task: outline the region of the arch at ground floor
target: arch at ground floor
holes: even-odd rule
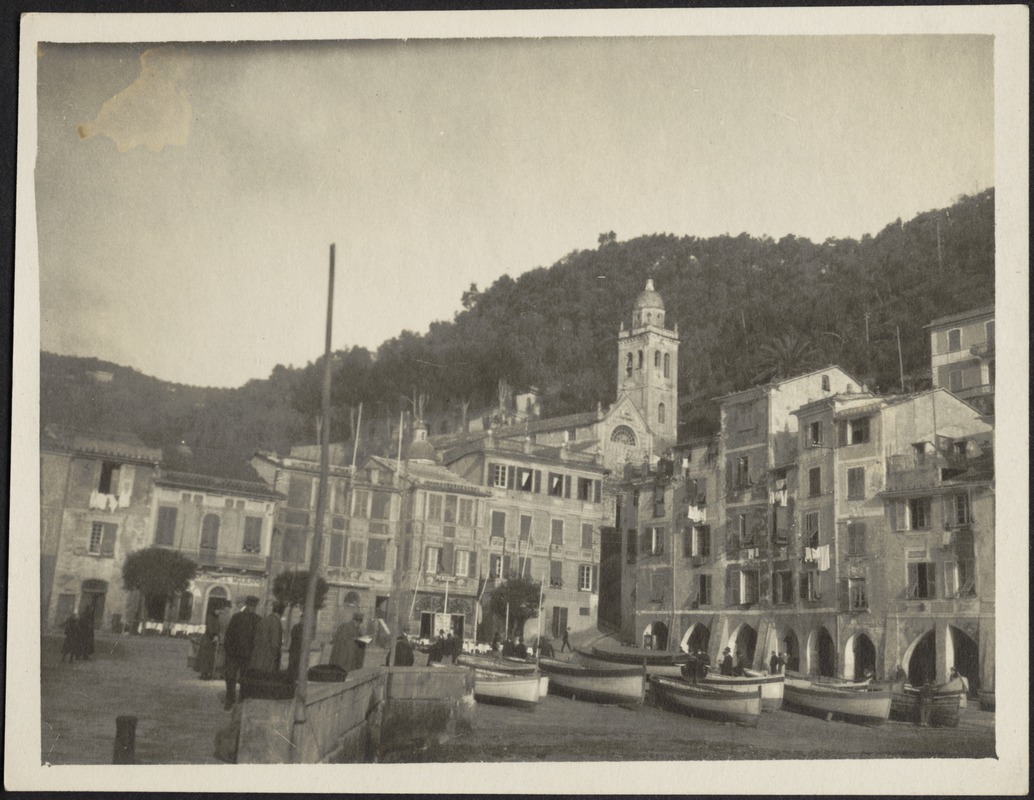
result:
[[[916,685],[926,682],[942,683],[948,680],[954,669],[966,679],[972,694],[994,691],[994,617],[932,618],[917,617],[893,618],[889,621],[891,645],[886,654],[887,674],[898,679],[905,679]]]

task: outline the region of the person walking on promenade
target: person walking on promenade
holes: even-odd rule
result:
[[[225,659],[224,671],[225,675],[226,694],[224,709],[229,711],[236,702],[237,684],[250,663],[256,631],[261,620],[255,610],[259,602],[258,597],[250,596],[245,598],[244,608],[231,618],[224,635]]]
[[[720,674],[728,676],[732,676],[733,672],[733,658],[730,647],[726,647],[723,652],[720,668]]]
[[[775,651],[771,651],[771,656],[769,662],[769,670],[770,674],[774,675],[779,673],[779,659]]]
[[[351,621],[341,624],[336,631],[333,640],[329,664],[337,665],[348,673],[363,668],[364,651],[361,645],[357,640],[361,633],[361,624],[363,620],[363,614],[356,610]]]
[[[78,632],[78,617],[74,609],[64,623],[64,639],[61,652],[61,661],[64,662],[66,654],[70,663],[74,662],[79,653]]]
[[[202,680],[208,680],[212,678],[215,665],[215,659],[219,629],[219,621],[214,610],[210,608],[206,615],[205,630],[197,652],[196,668]]]
[[[281,617],[286,606],[283,601],[275,600],[272,606],[271,612],[260,621],[256,629],[249,666],[253,670],[264,673],[273,673],[278,672],[280,668],[283,634]]]
[[[573,650],[570,644],[569,639],[570,628],[567,626],[563,632],[562,644],[561,649],[561,653],[565,652],[565,648],[568,650]]]
[[[94,608],[92,603],[85,604],[81,611],[78,622],[78,655],[81,660],[90,660],[95,648],[94,641]]]
[[[290,633],[290,637],[288,653],[288,673],[292,680],[298,681],[301,659],[301,653],[303,633],[304,615],[301,615],[298,621],[293,625]]]

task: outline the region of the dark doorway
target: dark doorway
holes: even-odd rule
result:
[[[667,650],[669,634],[667,625],[662,621],[655,621],[651,626],[651,633],[653,637],[653,648],[662,651]]]
[[[860,633],[853,637],[853,659],[854,663],[853,678],[857,681],[863,680],[868,672],[876,673],[876,651],[875,646],[868,636]]]
[[[82,582],[82,595],[80,609],[92,609],[93,615],[93,624],[95,629],[100,629],[103,623],[107,586],[107,582],[99,579],[89,579]]]
[[[193,593],[186,591],[180,595],[178,609],[177,622],[184,623],[190,623],[192,618],[193,610]]]
[[[692,629],[689,636],[685,644],[685,649],[691,653],[697,650],[708,652],[710,632],[708,628],[702,624],[695,624]]]
[[[738,667],[742,668],[747,667],[748,669],[753,662],[757,638],[757,632],[752,626],[744,624],[739,629],[733,642],[734,663]]]
[[[207,619],[208,615],[216,613],[225,607],[231,605],[227,590],[217,586],[212,589],[209,595],[205,612],[205,616],[201,619]]]
[[[964,632],[954,626],[948,626],[953,642],[954,666],[962,676],[966,678],[969,684],[969,694],[975,698],[980,685],[979,650],[977,643]]]
[[[795,633],[792,629],[788,628],[785,635],[782,640],[786,662],[786,669],[791,671],[800,672],[800,652],[799,641]]]
[[[836,648],[831,636],[823,626],[817,633],[816,650],[816,671],[819,675],[833,678],[836,674],[837,659]]]
[[[936,642],[935,633],[931,630],[920,638],[914,646],[907,668],[908,682],[914,686],[921,686],[928,681],[932,682],[936,681]]]
[[[568,609],[565,607],[554,606],[553,610],[552,625],[552,636],[556,639],[562,639],[564,633],[567,629],[568,625]]]

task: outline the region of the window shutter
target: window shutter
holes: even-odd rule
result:
[[[592,565],[591,572],[591,591],[595,594],[598,590],[598,569],[599,569],[597,565]]]
[[[515,467],[511,465],[506,467],[507,475],[507,489],[513,489],[515,485]]]
[[[916,597],[918,590],[918,564],[914,563],[909,563],[907,566],[907,580],[908,584],[906,596],[909,597]]]
[[[564,475],[564,498],[571,498],[571,475]]]
[[[936,586],[936,572],[933,564],[928,564],[926,569],[928,589],[928,597],[932,599],[937,597]]]
[[[640,552],[645,554],[650,552],[651,546],[651,538],[649,529],[644,529],[640,534]]]
[[[840,578],[838,582],[838,606],[840,611],[848,611],[850,607],[849,596],[849,586],[848,579],[844,578]]]
[[[471,550],[469,554],[468,567],[468,577],[472,578],[477,577],[478,573],[477,562],[477,551]]]
[[[454,545],[450,542],[443,543],[442,552],[442,562],[445,574],[452,574],[454,569]]]
[[[600,503],[602,496],[602,486],[600,480],[593,480],[593,487],[594,493],[593,495],[595,503]]]
[[[344,538],[341,534],[331,534],[329,552],[329,565],[337,567],[342,565],[342,558]]]
[[[100,547],[100,555],[103,557],[114,557],[114,552],[115,541],[117,530],[117,525],[110,523],[104,523],[102,537]]]
[[[838,447],[847,446],[847,424],[844,420],[837,423],[837,443]]]
[[[726,584],[728,603],[731,605],[740,605],[740,576],[738,571],[730,569],[727,573],[727,580]]]
[[[956,595],[957,591],[955,576],[956,566],[956,562],[944,562],[943,568],[944,574],[944,588],[945,598],[950,598]]]
[[[490,554],[490,564],[489,577],[494,578],[498,570],[500,556],[495,554]]]
[[[509,577],[511,569],[511,557],[508,555],[503,555],[503,578]]]
[[[898,526],[898,501],[893,500],[888,504],[890,517],[890,525],[892,530],[897,531],[901,529]]]
[[[487,471],[485,485],[490,486],[494,486],[494,477],[496,473],[496,464],[491,462],[487,463]]]
[[[534,470],[533,489],[534,493],[541,493],[541,470]]]

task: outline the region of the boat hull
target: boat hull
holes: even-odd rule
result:
[[[681,678],[681,669],[687,662],[688,658],[687,654],[654,651],[631,648],[625,648],[620,651],[594,647],[590,650],[575,648],[575,656],[578,661],[589,667],[600,668],[619,666],[645,666],[647,676],[656,676]]]
[[[598,703],[621,704],[628,703],[639,704],[643,702],[645,691],[645,673],[642,667],[613,666],[598,668],[545,659],[541,659],[539,667],[549,678],[549,692],[555,694]]]
[[[785,683],[784,676],[780,675],[726,676],[708,672],[703,682],[704,686],[717,688],[744,693],[753,693],[760,686],[762,699],[762,710],[768,712],[778,710],[783,704]]]
[[[536,673],[537,669],[534,663],[519,662],[493,658],[469,655],[462,655],[457,657],[456,664],[486,671],[497,672],[501,674],[524,675],[532,675]]]
[[[712,688],[701,685],[694,685],[678,680],[663,678],[650,678],[651,694],[655,693],[660,704],[693,716],[725,722],[732,722],[743,727],[756,727],[762,712],[762,702],[761,686],[756,687],[753,693]]]
[[[477,670],[475,674],[474,697],[478,702],[519,707],[534,710],[540,699],[540,681],[538,675],[504,675]]]
[[[957,727],[959,721],[960,707],[960,694],[941,694],[933,696],[929,723],[932,727]],[[897,720],[915,723],[919,723],[919,698],[917,694],[895,691],[892,695],[890,717]]]
[[[784,697],[785,704],[801,712],[826,716],[830,715],[860,724],[873,725],[881,724],[889,718],[891,702],[891,691],[888,687],[874,688],[841,689],[829,687],[803,686],[797,684],[805,682],[795,680],[786,683]]]

